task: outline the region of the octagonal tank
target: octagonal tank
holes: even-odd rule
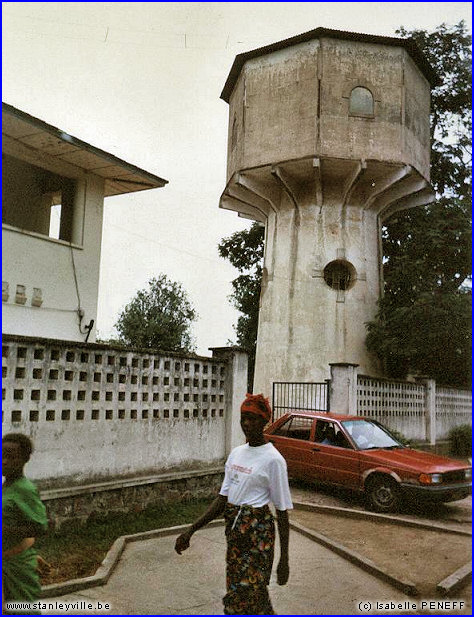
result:
[[[437,79],[425,59],[410,40],[319,29],[237,56],[226,83],[221,97],[229,103],[229,125],[227,181],[238,171],[308,157],[332,157],[344,159],[372,159],[409,165],[429,180],[430,132],[429,120],[430,87]]]

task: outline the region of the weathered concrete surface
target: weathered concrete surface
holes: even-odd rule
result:
[[[247,388],[247,353],[235,348],[213,349],[213,358],[155,350],[128,349],[104,344],[89,344],[41,338],[4,335],[2,343],[3,407],[3,433],[20,432],[32,437],[36,451],[26,468],[26,475],[38,484],[40,490],[76,487],[142,476],[151,476],[178,470],[183,471],[223,464],[230,449],[245,441],[239,425],[239,409]]]
[[[470,561],[437,584],[437,591],[443,595],[452,594],[459,588],[472,578],[472,561]]]
[[[128,545],[116,570],[105,586],[87,590],[79,594],[48,600],[52,602],[91,601],[110,602],[113,614],[223,614],[221,601],[225,588],[225,540],[222,528],[201,530],[194,536],[191,548],[179,557],[173,550],[174,537],[162,538]],[[409,597],[375,578],[326,549],[297,533],[292,533],[290,558],[292,566],[291,577],[287,586],[279,587],[273,579],[270,589],[276,613],[283,614],[358,614],[357,605],[360,601],[389,601],[406,602]],[[43,614],[64,614],[64,612],[43,610]],[[343,593],[340,582],[344,580]]]
[[[424,176],[429,177],[429,122],[430,88],[428,82],[405,49],[381,44],[325,37],[298,44],[249,59],[243,66],[229,101],[228,180],[237,170],[309,156],[329,156],[341,159],[372,159],[403,162],[415,166]],[[364,87],[371,92],[375,105],[372,117],[350,112],[349,102],[351,92],[354,87]]]
[[[52,602],[99,601],[112,603],[112,614],[221,614],[221,599],[224,589],[224,556],[225,546],[222,528],[207,528],[194,535],[191,549],[179,557],[173,552],[173,537],[149,540],[128,545],[121,561],[105,586],[47,600]],[[374,600],[415,603],[416,608],[412,610],[393,610],[382,614],[430,614],[429,610],[421,609],[421,598],[410,598],[324,548],[293,531],[290,546],[291,576],[288,586],[278,587],[272,579],[271,592],[276,611],[281,614],[381,614],[375,608]],[[471,498],[439,507],[416,514],[404,511],[400,516],[427,523],[434,522],[466,531],[470,526]],[[292,485],[292,498],[325,505],[344,506],[363,510],[362,500],[350,499],[345,493],[316,491],[312,486]],[[471,594],[470,584],[448,599],[468,601]],[[470,604],[460,610],[448,610],[448,614],[470,614]],[[357,605],[362,600],[372,602],[372,608],[359,611]],[[403,547],[403,526],[393,544]],[[44,610],[42,614],[64,614],[59,611]],[[408,569],[404,576],[412,578],[414,573]],[[373,527],[369,531],[372,535],[378,527]],[[441,614],[435,609],[431,614]]]
[[[397,210],[426,204],[434,199],[429,183],[429,122],[430,84],[403,47],[324,36],[261,54],[254,54],[242,67],[229,100],[229,133],[227,183],[219,205],[265,224],[266,232],[254,389],[271,396],[273,382],[319,382],[329,378],[329,363],[355,363],[363,375],[382,375],[382,368],[365,347],[365,323],[374,319],[382,287],[380,229],[383,220]],[[353,89],[362,87],[373,101],[373,113],[356,112],[350,104]]]
[[[392,584],[398,586],[397,582],[409,584],[416,588],[420,597],[425,598],[438,597],[437,585],[470,561],[472,552],[471,547],[472,537],[461,534],[434,529],[407,527],[401,521],[399,525],[370,519],[347,519],[330,513],[295,511],[292,515],[292,521],[318,534],[322,534],[337,546],[339,542],[348,552],[348,557],[354,552],[375,567],[374,575],[391,577]],[[455,595],[465,598],[464,588]]]
[[[194,498],[210,498],[215,496],[218,492],[222,483],[223,473],[222,465],[218,468],[203,469],[199,472],[192,473],[178,472],[147,478],[132,479],[86,486],[83,491],[79,488],[67,490],[47,491],[46,498],[42,497],[47,509],[49,519],[57,529],[72,521],[86,523],[89,517],[93,517],[102,512],[121,512],[140,511],[148,506],[169,503],[176,503]]]

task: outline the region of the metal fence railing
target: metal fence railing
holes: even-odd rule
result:
[[[272,400],[273,406],[273,421],[279,418],[290,410],[307,411],[323,411],[327,412],[329,409],[329,386],[328,382],[319,382],[315,383],[301,382],[274,382],[272,390],[273,392]]]

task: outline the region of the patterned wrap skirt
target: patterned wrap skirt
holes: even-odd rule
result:
[[[270,580],[274,556],[275,530],[274,518],[268,506],[257,508],[250,506],[235,506],[231,504],[227,504],[224,516],[226,525],[227,555],[226,580],[227,592],[223,599],[224,609],[224,614],[235,615],[261,615],[274,614],[267,588]]]

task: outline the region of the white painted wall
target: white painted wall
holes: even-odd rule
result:
[[[90,483],[96,480],[106,480],[112,478],[162,473],[171,468],[195,468],[203,465],[222,462],[225,456],[225,417],[187,419],[179,418],[137,420],[125,419],[106,420],[103,411],[99,420],[86,419],[79,422],[73,419],[67,423],[57,416],[54,422],[22,423],[14,430],[30,434],[35,444],[34,456],[26,471],[27,475],[34,480],[48,480],[56,486]]]
[[[83,231],[75,236],[78,242],[73,245],[6,225],[2,225],[2,256],[3,264],[2,281],[8,283],[9,297],[2,305],[3,313],[2,333],[51,338],[75,341],[84,341],[86,335],[79,331],[77,310],[79,306],[78,293],[81,307],[84,311],[83,326],[96,319],[103,212],[103,179],[90,173],[85,180],[80,180],[78,190],[78,213],[83,215]],[[25,285],[27,301],[23,306],[15,302],[16,285]],[[31,307],[33,288],[41,288],[43,301],[42,307]],[[95,341],[95,327],[88,340]],[[77,288],[74,275],[73,260],[76,272]]]
[[[28,476],[50,487],[71,486],[132,476],[155,475],[171,469],[195,469],[223,463],[230,449],[245,441],[239,425],[241,403],[244,398],[247,379],[247,354],[241,350],[221,348],[213,350],[213,358],[194,355],[182,356],[169,352],[150,351],[144,352],[99,344],[84,344],[4,335],[2,343],[2,370],[3,434],[20,432],[30,436],[34,442],[35,454],[27,470]]]
[[[225,442],[226,446],[225,452],[226,456],[230,454],[231,450],[245,442],[245,437],[240,425],[240,406],[245,398],[247,391],[248,354],[242,350],[235,348],[211,348],[214,358],[226,361],[228,365],[228,374],[225,380],[225,397],[229,411],[226,426]]]

